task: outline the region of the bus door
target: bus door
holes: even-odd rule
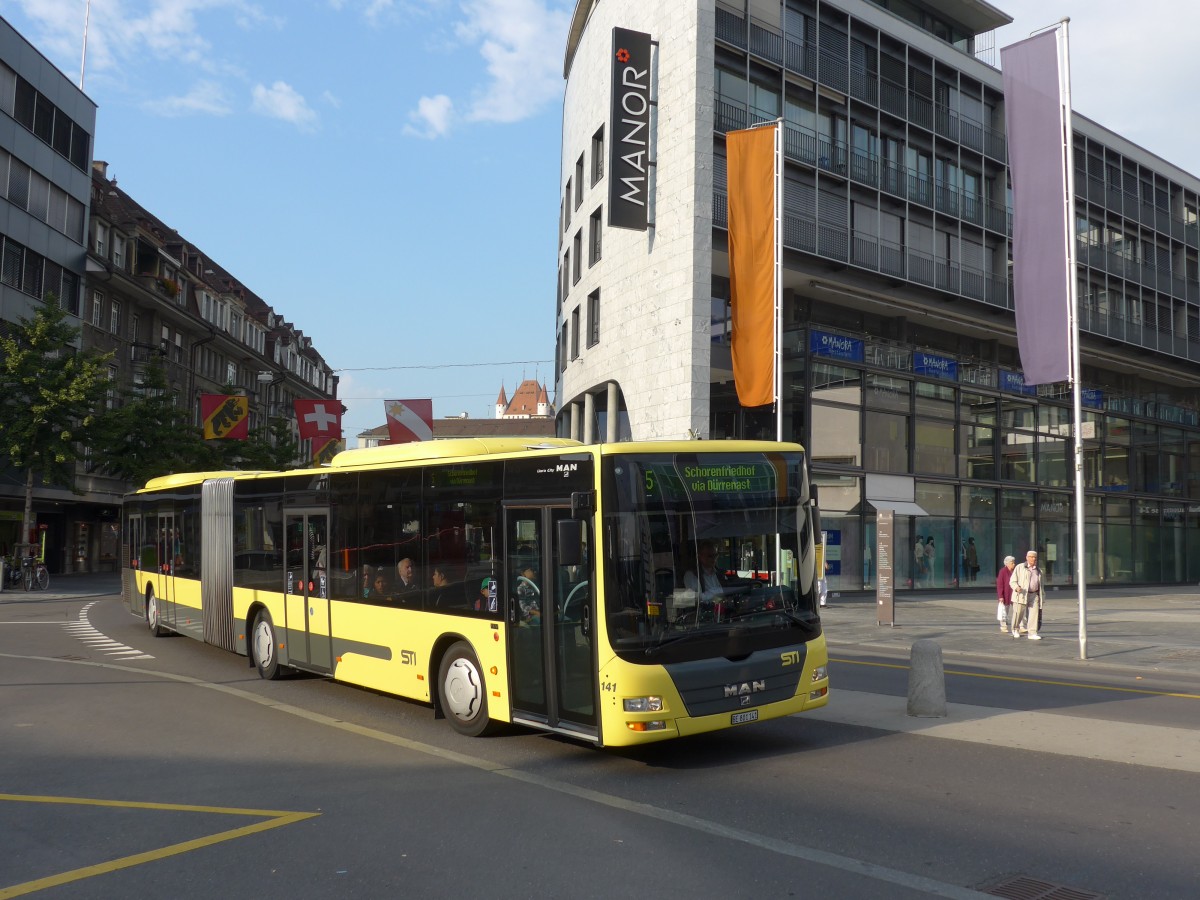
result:
[[[173,510],[169,508],[158,513],[157,517],[149,517],[148,526],[155,528],[153,535],[147,538],[154,540],[154,550],[150,561],[158,577],[152,579],[156,596],[159,601],[158,616],[163,625],[174,629],[177,624],[176,595],[174,577],[174,562],[180,551],[180,538]]]
[[[556,522],[572,516],[568,504],[506,508],[505,541],[506,612],[510,638],[510,691],[515,719],[590,737],[596,735],[596,662],[594,632],[595,619],[588,564],[560,565]]]
[[[135,614],[141,615],[143,611],[143,599],[138,591],[136,574],[139,567],[141,547],[143,539],[143,522],[141,514],[128,511],[125,518],[125,525],[122,531],[122,551],[120,555],[121,563],[123,598],[128,609]]]
[[[328,552],[328,513],[324,511],[290,511],[285,514],[285,563],[286,623],[290,662],[321,671],[332,671],[332,647],[328,592],[327,556]]]

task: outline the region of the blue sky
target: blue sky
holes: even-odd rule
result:
[[[364,0],[91,0],[84,89],[98,105],[94,154],[132,197],[208,254],[307,334],[340,377],[347,436],[384,423],[383,399],[433,397],[435,415],[491,416],[502,382],[510,395],[522,376],[553,383],[558,194],[563,49],[570,10],[567,0],[474,0],[467,2]],[[78,84],[85,0],[2,0],[0,14]]]
[[[348,437],[384,422],[384,399],[433,397],[435,415],[490,416],[501,384],[510,392],[523,376],[552,382],[563,51],[571,0],[92,0],[84,88],[98,106],[95,152],[124,189],[307,333],[330,365],[340,371]],[[1200,63],[1192,45],[1200,29],[1200,6],[1169,0],[1140,0],[1133,14],[1126,0],[994,0],[1018,21],[997,33],[997,48],[1069,14],[1075,109],[1190,172],[1200,173],[1195,125],[1170,110],[1193,108]],[[0,0],[0,13],[76,83],[80,72],[85,0]]]

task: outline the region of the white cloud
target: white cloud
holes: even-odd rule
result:
[[[1009,0],[996,5],[1014,18],[1014,23],[995,32],[997,49],[1026,37],[1034,30],[1052,25],[1069,14],[1072,97],[1073,110],[1190,172],[1200,173],[1200,156],[1194,140],[1194,129],[1180,126],[1179,113],[1194,107],[1195,86],[1200,77],[1200,59],[1194,50],[1195,36],[1200,28],[1200,5],[1176,0],[1139,0],[1133,17],[1127,0]]]
[[[450,128],[454,113],[452,100],[443,93],[433,97],[422,97],[418,102],[417,108],[409,113],[410,123],[405,125],[404,130],[405,134],[431,139],[445,136]]]
[[[305,98],[284,81],[276,81],[269,87],[259,84],[252,89],[252,110],[262,115],[291,123],[303,130],[310,130],[316,127],[317,113],[309,107]]]
[[[455,26],[461,40],[479,44],[479,51],[487,65],[489,83],[476,92],[466,118],[473,121],[516,122],[534,115],[547,103],[560,97],[563,85],[561,67],[570,13],[564,5],[547,5],[547,0],[465,0],[461,6],[467,18]]]
[[[223,116],[231,113],[231,107],[221,86],[212,81],[200,81],[185,95],[159,99],[142,104],[142,108],[154,114],[166,117],[176,117],[195,114]]]
[[[520,121],[535,115],[547,104],[561,98],[562,88],[561,65],[570,13],[571,0],[463,0],[460,6],[464,18],[454,24],[454,32],[460,45],[476,46],[486,65],[487,81],[474,90],[465,112],[458,112],[447,94],[421,97],[415,110],[410,111],[405,133],[430,139],[445,136],[456,119],[507,123]],[[372,7],[384,4],[390,0],[373,0]]]

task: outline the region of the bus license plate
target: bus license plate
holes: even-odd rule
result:
[[[731,720],[731,724],[735,725],[755,721],[759,718],[759,711],[756,709],[748,711],[736,713],[732,714]]]

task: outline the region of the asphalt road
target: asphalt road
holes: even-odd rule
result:
[[[1013,656],[947,654],[949,717],[914,720],[903,713],[908,668],[899,644],[835,641],[839,613],[828,612],[835,693],[824,712],[628,752],[607,751],[518,730],[476,741],[459,737],[427,707],[308,677],[263,683],[242,658],[178,637],[155,639],[110,594],[82,591],[0,604],[0,897],[280,897],[413,895],[427,897],[612,897],[636,891],[667,897],[970,897],[1011,884],[1065,886],[1080,894],[1135,898],[1192,896],[1200,875],[1194,835],[1200,831],[1199,681],[1182,668],[1144,674]]]

